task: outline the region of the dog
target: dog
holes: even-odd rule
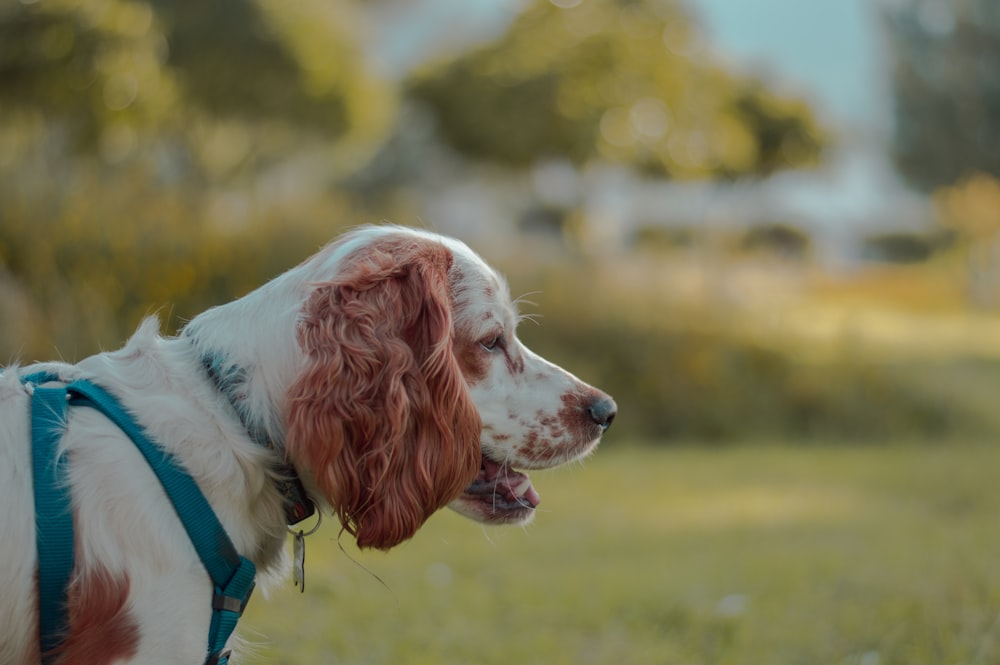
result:
[[[362,227],[344,234],[309,259],[242,298],[202,312],[173,337],[161,336],[156,318],[147,319],[121,350],[94,355],[76,364],[49,363],[7,368],[0,375],[0,499],[0,663],[79,665],[206,663],[205,637],[212,619],[211,582],[191,540],[149,465],[123,431],[95,409],[70,408],[58,444],[71,502],[75,562],[66,592],[67,630],[57,650],[42,655],[39,643],[39,575],[32,474],[30,374],[45,374],[47,386],[87,380],[113,394],[151,440],[190,474],[240,555],[253,563],[262,583],[286,576],[289,565],[283,545],[287,536],[289,483],[293,480],[309,502],[334,515],[360,547],[386,550],[411,537],[431,514],[444,506],[487,524],[527,524],[541,500],[525,471],[552,467],[588,456],[617,414],[612,398],[526,348],[515,335],[519,318],[503,278],[462,242],[423,230],[388,225]]]

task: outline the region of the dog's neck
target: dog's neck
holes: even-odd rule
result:
[[[246,397],[247,373],[245,369],[228,361],[227,357],[221,354],[210,352],[206,352],[201,355],[201,364],[211,381],[232,407],[250,438],[258,445],[280,454],[280,442],[276,445],[269,433],[269,428],[265,426],[260,418],[255,418],[248,407]]]
[[[282,412],[285,396],[303,368],[304,358],[297,342],[297,332],[302,305],[314,283],[335,272],[335,265],[350,248],[334,244],[316,256],[237,300],[210,309],[198,315],[183,328],[182,337],[190,341],[207,375],[232,408],[253,441],[272,450],[286,467],[279,470],[294,482],[292,487],[280,487],[286,498],[286,511],[291,519],[289,492],[293,493],[302,485],[293,467],[285,458],[285,425]]]
[[[263,419],[254,416],[246,398],[249,379],[247,370],[231,361],[223,354],[200,350],[201,364],[208,378],[230,405],[252,441],[262,447],[273,451],[282,460],[277,464],[276,485],[283,498],[287,525],[297,524],[315,513],[315,504],[309,497],[294,467],[284,459],[283,443],[272,438],[270,430]],[[192,337],[189,333],[185,331],[185,337]],[[192,338],[192,343],[197,347],[197,342]]]

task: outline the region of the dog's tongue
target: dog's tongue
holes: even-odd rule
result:
[[[532,507],[537,507],[540,503],[541,499],[527,475],[513,470],[484,457],[482,470],[477,481],[486,483],[493,487],[495,492],[511,502],[527,502]]]

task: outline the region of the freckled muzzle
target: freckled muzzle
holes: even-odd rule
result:
[[[612,397],[591,388],[586,394],[571,394],[565,397],[564,406],[559,415],[563,432],[571,431],[574,436],[558,444],[533,436],[517,449],[518,453],[502,463],[484,452],[480,471],[476,478],[450,506],[462,514],[482,522],[501,524],[515,524],[529,521],[541,500],[528,475],[513,468],[512,464],[531,469],[549,468],[583,457],[593,450],[602,435],[611,425],[617,413],[617,407]]]

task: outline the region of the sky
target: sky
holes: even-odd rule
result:
[[[732,60],[767,72],[817,101],[817,107],[830,114],[835,121],[844,123],[853,128],[886,130],[890,121],[889,74],[879,24],[876,0],[693,0],[692,6],[700,16],[709,41]]]

